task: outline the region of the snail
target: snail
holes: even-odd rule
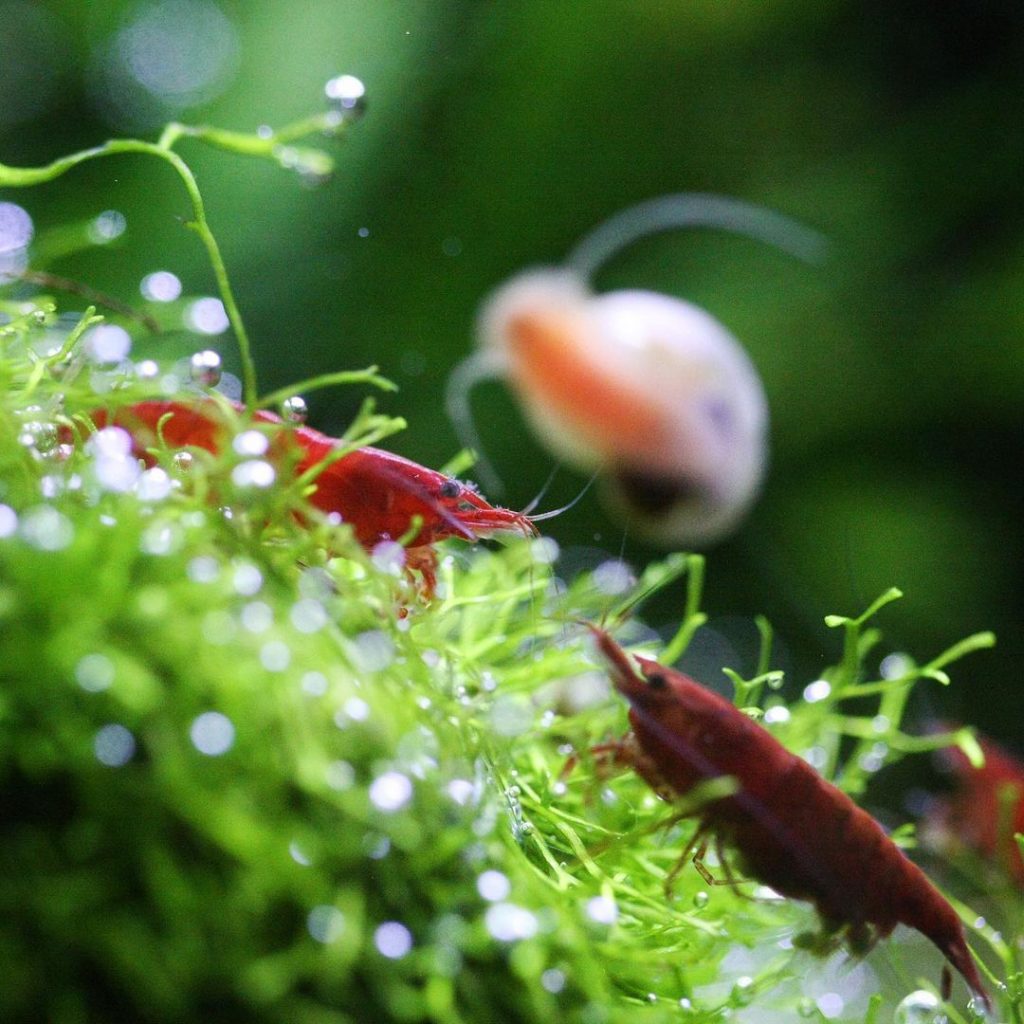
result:
[[[716,318],[691,302],[650,291],[630,289],[594,294],[587,281],[610,256],[647,234],[689,226],[717,227],[757,238],[810,262],[821,259],[825,241],[816,233],[780,215],[737,200],[705,194],[677,194],[651,200],[613,216],[581,241],[561,267],[531,269],[514,277],[487,298],[479,315],[479,350],[456,368],[448,383],[448,410],[464,444],[480,450],[469,407],[469,390],[483,378],[504,377],[522,405],[526,419],[553,454],[582,471],[599,473],[607,494],[628,516],[631,528],[653,542],[668,546],[709,544],[735,528],[756,497],[766,466],[768,407],[760,377],[743,347]],[[482,477],[494,477],[489,464],[481,460]]]

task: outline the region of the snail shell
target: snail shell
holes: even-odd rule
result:
[[[759,376],[741,345],[715,318],[691,303],[649,291],[626,290],[594,295],[578,275],[565,269],[538,269],[521,274],[497,290],[485,304],[480,317],[480,340],[492,365],[500,366],[523,403],[527,418],[551,450],[583,471],[601,470],[612,498],[629,512],[631,525],[650,539],[666,545],[704,544],[721,537],[738,523],[757,493],[766,462],[767,404]]]

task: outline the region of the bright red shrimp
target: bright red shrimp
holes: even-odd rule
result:
[[[316,477],[310,503],[327,513],[337,512],[351,526],[359,542],[368,549],[382,541],[407,537],[417,515],[421,522],[419,530],[407,543],[407,567],[420,570],[428,597],[436,586],[436,557],[432,544],[452,536],[472,542],[510,532],[531,536],[537,530],[525,514],[491,506],[473,487],[382,449],[363,447],[331,463]],[[226,441],[229,429],[227,418],[214,400],[201,400],[192,405],[181,401],[148,400],[119,409],[109,415],[101,409],[91,416],[98,427],[117,424],[132,435],[137,455],[147,459],[146,450],[158,444],[158,431],[167,447],[194,446],[216,453]],[[272,412],[258,410],[252,415],[255,423],[281,425],[270,452],[279,461],[291,444],[300,448],[297,475],[325,460],[343,443],[307,426],[288,426]]]
[[[735,851],[744,872],[786,897],[814,902],[827,937],[846,940],[855,952],[864,952],[901,922],[921,932],[933,942],[990,1009],[992,1005],[967,946],[963,927],[953,908],[915,864],[890,840],[877,821],[735,706],[679,672],[637,655],[634,662],[607,633],[590,625],[617,689],[630,703],[631,731],[620,742],[595,748],[595,754],[610,756],[614,764],[633,767],[659,795],[669,799],[687,794],[695,785],[717,778],[731,778],[738,790],[703,804],[692,813],[699,818],[698,831],[683,857],[695,846],[697,865],[711,835],[719,851],[724,843]],[[943,995],[947,998],[952,981],[947,966],[943,972]]]
[[[999,864],[1024,889],[1024,857],[1013,833],[1024,833],[1024,762],[988,738],[979,736],[979,742],[985,757],[985,764],[978,769],[972,766],[963,751],[955,747],[942,751],[943,758],[950,763],[957,782],[956,790],[930,814],[929,831],[940,835],[943,845],[966,847]]]

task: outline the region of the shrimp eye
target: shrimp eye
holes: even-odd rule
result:
[[[662,673],[651,673],[646,679],[649,688],[656,691],[662,691],[666,689],[668,684],[667,679]]]
[[[446,480],[440,487],[438,492],[440,497],[445,498],[457,498],[461,491],[460,485],[454,480]]]

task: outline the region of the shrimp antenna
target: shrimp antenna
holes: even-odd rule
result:
[[[827,252],[828,243],[824,236],[792,219],[763,207],[739,200],[710,193],[678,193],[655,198],[628,208],[612,216],[584,237],[569,254],[566,263],[584,278],[589,278],[608,260],[625,248],[645,237],[666,231],[694,227],[718,228],[762,241],[806,262],[814,264],[822,262]]]
[[[456,365],[448,378],[445,395],[446,410],[462,446],[473,450],[478,458],[474,470],[487,492],[501,496],[505,490],[503,482],[484,452],[481,440],[474,421],[470,400],[470,391],[482,381],[499,377],[504,368],[500,357],[493,350],[479,350]]]
[[[595,472],[590,478],[581,490],[572,500],[562,507],[530,517],[531,521],[534,523],[554,518],[573,508],[587,493],[597,478],[599,473]]]
[[[537,494],[520,512],[524,515],[529,515],[537,506],[544,497],[562,466],[561,462],[556,462],[544,483]]]

